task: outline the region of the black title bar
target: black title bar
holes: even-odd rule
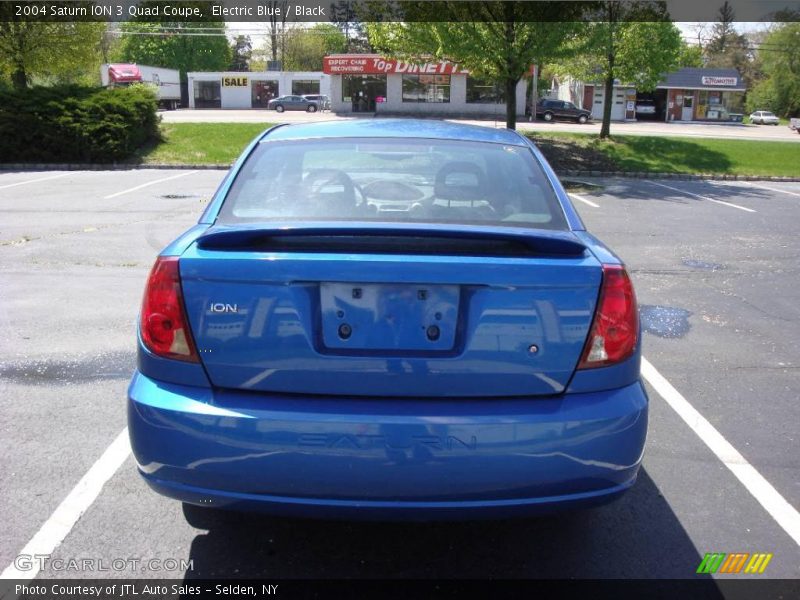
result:
[[[0,0],[0,21],[99,21],[112,22],[137,21],[158,23],[171,22],[242,22],[283,23],[313,22],[438,21],[471,22],[509,20],[506,15],[516,22],[535,21],[586,21],[599,20],[597,16],[609,2],[592,2],[581,0],[521,0],[508,2],[459,0],[215,0]],[[670,0],[641,0],[635,3],[618,1],[620,19],[636,21],[662,20],[666,14],[673,21],[715,21],[722,1]],[[800,0],[728,0],[738,22],[800,21]]]

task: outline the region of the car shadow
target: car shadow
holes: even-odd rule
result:
[[[642,469],[637,484],[617,502],[595,509],[522,520],[433,523],[389,523],[325,521],[273,518],[237,513],[214,513],[205,530],[194,538],[190,552],[193,568],[185,573],[185,580],[214,578],[330,579],[355,578],[413,579],[620,578],[693,578],[702,558],[647,472]],[[707,584],[716,592],[712,579]]]
[[[678,204],[699,204],[707,201],[696,196],[698,195],[736,203],[737,199],[760,200],[772,198],[774,193],[762,189],[730,183],[720,180],[711,182],[704,180],[687,180],[654,178],[650,180],[638,178],[616,178],[604,180],[597,190],[589,190],[598,194],[599,199],[606,195],[627,200],[655,201]],[[663,184],[675,189],[665,188],[655,184]],[[581,180],[576,177],[573,181]]]

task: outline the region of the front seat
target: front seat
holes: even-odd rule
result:
[[[488,201],[489,187],[487,178],[483,169],[474,163],[462,161],[448,162],[440,168],[436,175],[434,187],[434,197],[432,209],[433,216],[466,219],[480,219],[493,215],[494,211]]]

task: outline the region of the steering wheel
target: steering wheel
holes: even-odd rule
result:
[[[346,210],[352,216],[356,216],[358,212],[364,213],[370,217],[374,211],[374,207],[368,204],[367,195],[359,184],[355,183],[346,172],[336,169],[325,168],[310,171],[302,181],[308,197],[315,200],[325,200],[329,202],[329,206],[334,206],[338,209]],[[341,186],[341,191],[329,192],[324,191],[326,186]],[[360,201],[356,197],[356,193],[360,196]]]
[[[355,204],[354,184],[350,177],[343,171],[336,169],[317,169],[309,171],[303,180],[303,184],[306,190],[310,195],[317,196],[322,196],[327,193],[323,191],[326,186],[335,186],[339,185],[343,188],[341,194],[343,199],[352,199],[352,203]]]

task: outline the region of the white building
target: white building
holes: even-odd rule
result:
[[[383,58],[379,55],[355,54],[325,56],[323,63],[323,72],[330,77],[330,94],[332,110],[338,113],[367,112],[376,113],[442,115],[453,114],[496,115],[504,119],[506,108],[503,90],[493,83],[472,76],[458,65],[443,61],[421,64]],[[517,115],[525,115],[526,93],[528,80],[524,78],[518,84],[516,90]]]
[[[602,84],[587,83],[568,77],[554,80],[549,97],[570,102],[576,106],[592,113],[592,118],[596,120],[602,120],[605,100],[605,90]],[[611,112],[611,120],[617,121],[636,120],[635,106],[637,94],[636,89],[628,85],[623,85],[616,79],[613,89],[613,102]]]
[[[269,100],[278,96],[291,95],[320,94],[330,96],[331,77],[321,72],[290,72],[267,71],[263,72],[191,72],[187,74],[189,99],[189,108],[216,108],[229,109],[266,108]]]

